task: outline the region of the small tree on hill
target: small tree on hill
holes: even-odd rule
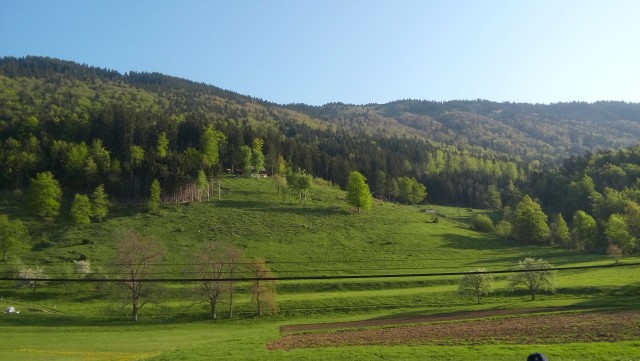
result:
[[[92,223],[91,222],[90,218],[91,214],[91,203],[89,199],[86,195],[76,194],[73,201],[70,212],[71,216],[75,223],[80,225]]]
[[[195,255],[196,272],[200,280],[200,293],[206,297],[210,305],[210,319],[217,319],[217,313],[216,308],[220,298],[224,291],[224,284],[222,280],[226,272],[226,263],[224,255],[224,248],[219,242],[209,242],[197,251]]]
[[[258,315],[260,316],[267,312],[273,313],[277,311],[276,300],[276,284],[274,280],[270,279],[276,277],[267,266],[264,260],[260,258],[255,258],[251,265],[252,276],[254,280],[250,288],[253,302],[255,303]]]
[[[488,232],[493,232],[495,228],[493,222],[490,217],[485,214],[480,214],[473,219],[473,227],[476,231],[490,233]]]
[[[521,285],[525,286],[529,291],[531,295],[531,301],[535,300],[536,295],[539,290],[546,290],[551,292],[555,292],[556,272],[552,270],[553,266],[546,261],[542,259],[525,258],[524,260],[519,261],[518,265],[514,268],[515,273],[509,278],[509,286],[512,290]]]
[[[571,236],[569,228],[561,213],[557,213],[553,218],[553,220],[550,226],[550,243],[555,246],[558,245],[568,248],[570,244],[571,240]]]
[[[485,273],[486,269],[482,268],[477,268],[466,273],[461,280],[458,289],[458,294],[463,295],[470,295],[475,297],[479,305],[480,301],[480,297],[483,295],[488,295],[492,290],[492,286],[493,278],[491,274]]]
[[[150,190],[150,197],[148,203],[148,211],[154,213],[158,211],[160,203],[161,203],[161,190],[159,182],[157,179],[154,179],[151,185]]]
[[[525,195],[522,199],[516,206],[514,216],[513,230],[515,237],[519,240],[526,242],[542,243],[546,241],[549,236],[550,232],[547,222],[547,216],[542,210],[539,204],[529,197]]]
[[[347,189],[347,200],[349,204],[357,208],[357,211],[370,209],[372,204],[372,196],[368,186],[366,183],[366,178],[360,173],[356,171],[352,171],[350,175],[348,180]]]
[[[48,172],[38,173],[35,178],[31,180],[31,184],[28,194],[28,204],[35,214],[42,217],[55,217],[59,215],[60,202],[62,197],[62,191],[59,184],[51,172],[47,171]]]
[[[588,214],[581,210],[575,212],[573,217],[571,233],[573,243],[575,248],[579,250],[583,250],[585,249],[590,250],[594,248],[598,237],[598,230],[596,220]]]
[[[122,285],[128,290],[129,296],[132,306],[132,313],[131,317],[132,321],[138,321],[138,310],[143,307],[146,302],[141,303],[141,299],[148,284],[145,283],[152,271],[154,264],[160,261],[166,253],[162,245],[154,241],[144,240],[134,231],[128,231],[123,234],[122,239],[117,249],[117,257],[115,262],[120,268],[120,272],[124,275]]]
[[[95,189],[91,196],[91,214],[99,223],[108,215],[110,205],[111,205],[107,195],[104,189],[104,185],[101,184]]]
[[[7,215],[3,214],[0,214],[0,250],[2,251],[3,261],[7,261],[7,257],[9,249],[19,249],[25,246],[24,242],[28,240],[29,236],[26,228],[21,220],[10,221]]]

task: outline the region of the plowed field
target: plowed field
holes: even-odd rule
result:
[[[505,316],[503,311],[486,311],[479,313],[466,313],[463,319],[452,316],[454,321],[445,321],[437,316],[432,320],[410,321],[413,322],[432,322],[423,324],[386,326],[340,323],[340,329],[323,330],[312,332],[289,334],[269,344],[268,349],[284,349],[364,345],[457,345],[559,343],[572,342],[610,342],[640,339],[640,311],[596,312],[557,314],[533,314],[495,318],[495,316]],[[344,329],[350,327],[367,327],[378,326],[374,328],[356,329]],[[388,325],[394,324],[394,320],[385,320]],[[294,331],[283,327],[283,331]]]

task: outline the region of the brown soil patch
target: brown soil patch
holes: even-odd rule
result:
[[[617,312],[599,312],[564,314],[551,314],[529,315],[525,317],[515,317],[484,319],[476,319],[465,321],[448,321],[458,319],[452,318],[444,322],[429,324],[355,330],[335,330],[309,333],[291,334],[274,341],[268,345],[268,349],[286,349],[337,346],[376,345],[454,345],[507,344],[557,343],[574,342],[611,342],[627,340],[637,340],[640,336],[640,311],[621,311]],[[466,318],[472,314],[475,319],[482,313],[468,313]],[[488,311],[492,316],[496,316],[495,311]],[[457,317],[455,313],[452,317]]]

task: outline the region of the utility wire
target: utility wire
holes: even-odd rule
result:
[[[459,276],[471,274],[499,274],[554,271],[578,270],[608,268],[614,268],[636,266],[640,266],[640,262],[634,263],[584,266],[561,267],[557,267],[535,270],[507,270],[485,271],[426,273],[384,274],[358,275],[312,276],[270,277],[259,278],[253,277],[217,278],[144,278],[145,275],[140,275],[140,278],[114,278],[106,279],[84,278],[80,279],[62,278],[33,278],[1,277],[0,281],[46,282],[128,282],[169,283],[206,282],[238,282],[261,281],[286,281],[309,280],[333,280],[356,279],[395,278],[422,277],[455,276]]]

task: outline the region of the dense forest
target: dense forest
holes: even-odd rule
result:
[[[515,207],[525,193],[534,198],[549,215],[559,214],[568,220],[579,210],[594,216],[602,226],[612,214],[629,213],[628,202],[640,202],[640,149],[636,144],[640,136],[640,104],[617,102],[538,104],[499,103],[482,100],[441,102],[405,100],[384,104],[353,105],[334,103],[316,107],[299,104],[280,105],[203,84],[156,73],[125,73],[44,57],[4,58],[0,62],[0,190],[25,190],[37,174],[49,171],[67,193],[89,193],[103,184],[109,196],[126,201],[146,201],[153,180],[158,180],[166,196],[180,192],[204,174],[210,181],[226,171],[247,170],[253,155],[262,157],[256,164],[268,174],[275,174],[283,167],[329,181],[345,189],[350,172],[356,170],[364,175],[373,194],[378,198],[413,203],[420,200],[400,196],[402,185],[420,184],[426,186],[427,202],[486,208]]]

